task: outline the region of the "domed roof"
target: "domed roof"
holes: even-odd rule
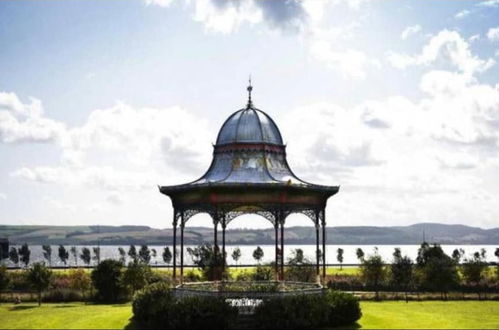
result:
[[[221,145],[235,143],[261,143],[279,145],[283,145],[282,137],[278,128],[274,121],[264,112],[255,108],[249,103],[247,108],[239,110],[232,114],[225,122],[219,132],[216,144]]]

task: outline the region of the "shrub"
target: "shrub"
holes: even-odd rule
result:
[[[174,304],[174,298],[170,288],[166,283],[159,282],[147,286],[135,294],[132,305],[132,308],[135,321],[149,328],[165,328],[170,318],[169,313],[172,309],[172,305]]]
[[[115,302],[121,299],[123,299],[126,294],[126,290],[121,283],[122,265],[119,261],[108,259],[99,263],[97,267],[92,271],[91,276],[92,282],[97,292],[95,298],[100,301],[107,302]]]
[[[361,317],[361,312],[358,300],[350,294],[329,290],[323,295],[302,295],[282,297],[278,297],[264,300],[263,303],[256,307],[254,316],[257,328],[266,329],[275,329],[277,324],[280,329],[314,329],[324,327],[334,327],[351,325]]]
[[[273,276],[274,272],[271,266],[269,265],[258,265],[255,271],[252,275],[252,279],[256,281],[268,281],[273,279]]]
[[[42,300],[45,302],[68,302],[79,301],[83,300],[83,297],[79,291],[71,289],[58,288],[56,289],[52,289],[43,294]]]
[[[359,320],[362,315],[358,299],[352,295],[344,292],[338,291],[328,290],[325,295],[324,298],[326,301],[329,310],[327,314],[328,315],[327,322],[328,326],[343,326],[352,324],[358,320]]]
[[[279,297],[267,299],[255,308],[254,320],[255,318],[256,328],[265,329],[275,329],[277,324],[280,329],[315,329],[325,324],[327,309],[322,296],[310,295],[297,295],[295,296]]]
[[[156,283],[148,286],[137,292],[134,298],[132,306],[135,321],[142,327],[150,328],[173,329],[228,329],[233,323],[237,314],[237,309],[232,307],[221,298],[211,297],[191,297],[180,299],[175,298],[169,286],[164,283]]]

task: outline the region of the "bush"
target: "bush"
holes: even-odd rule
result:
[[[233,323],[237,315],[237,308],[231,306],[222,299],[214,297],[191,297],[180,299],[175,298],[170,288],[164,283],[155,283],[144,288],[136,293],[132,306],[135,321],[142,327],[149,328],[174,329],[228,329]]]
[[[42,301],[47,302],[67,302],[82,301],[83,299],[82,295],[79,291],[71,289],[55,288],[57,289],[54,289],[50,290],[43,294]]]
[[[322,296],[310,295],[297,295],[295,296],[279,297],[267,299],[255,308],[254,319],[255,317],[256,328],[263,329],[275,329],[277,324],[279,329],[314,329],[324,325],[326,319],[327,309]]]
[[[123,266],[119,261],[108,259],[100,262],[96,268],[92,271],[91,276],[92,282],[96,290],[96,299],[105,302],[115,302],[126,297],[126,288],[121,283],[122,270]]]
[[[328,314],[327,324],[330,326],[343,326],[352,324],[358,320],[359,320],[362,315],[358,299],[352,295],[344,292],[328,290],[323,298],[327,301],[326,302],[329,309]]]
[[[268,281],[273,279],[274,272],[271,266],[269,265],[258,265],[255,271],[252,275],[252,279],[255,281]]]
[[[302,295],[282,297],[278,297],[264,300],[263,303],[256,307],[254,316],[257,328],[266,329],[275,329],[278,324],[280,329],[314,329],[322,327],[334,327],[351,325],[361,317],[361,312],[358,300],[350,294],[329,290],[323,295]]]
[[[169,286],[165,283],[158,282],[147,286],[135,294],[132,305],[132,308],[135,321],[149,328],[166,328],[165,326],[170,318],[169,313],[172,309],[172,305],[174,304],[174,297]]]

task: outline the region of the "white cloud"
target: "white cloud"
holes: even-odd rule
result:
[[[465,9],[461,11],[457,13],[456,12],[455,18],[457,19],[461,19],[466,17],[470,15],[472,11]]]
[[[10,93],[0,92],[0,142],[7,143],[38,142],[53,142],[60,138],[65,129],[64,125],[56,121],[48,119],[43,117],[43,109],[41,101],[31,98],[31,103],[27,104],[22,103],[14,93]]]
[[[403,31],[401,34],[401,39],[404,40],[408,39],[411,36],[419,33],[422,29],[423,28],[419,25],[412,25],[414,26],[409,26],[403,30]]]
[[[175,1],[173,0],[144,0],[145,4],[148,5],[156,5],[162,7],[168,7]]]
[[[487,33],[487,38],[491,41],[499,41],[499,27],[494,27],[496,28],[490,28]]]
[[[0,193],[0,200],[6,200],[7,199],[7,195],[3,193]]]
[[[468,39],[469,42],[473,42],[479,40],[480,38],[480,34],[476,34],[474,35],[473,35],[470,37]]]
[[[478,6],[487,7],[498,7],[499,5],[499,0],[486,0],[488,1],[483,1],[478,3]]]
[[[388,60],[394,67],[402,69],[412,65],[423,65],[436,64],[451,65],[455,67],[465,74],[470,75],[488,70],[496,63],[492,58],[484,60],[471,53],[468,42],[464,40],[457,31],[442,30],[427,43],[423,48],[420,54],[414,55],[410,55],[388,52]]]

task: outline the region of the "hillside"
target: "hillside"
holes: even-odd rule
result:
[[[499,244],[499,228],[489,229],[484,229],[462,225],[449,225],[434,223],[422,223],[409,226],[375,227],[371,226],[340,226],[327,228],[328,244],[418,244],[422,242],[424,232],[427,241],[445,244]],[[153,244],[172,244],[172,229],[157,229],[144,226],[30,226],[0,225],[0,237],[6,237],[14,244],[26,243],[31,244],[56,244],[91,245],[99,242],[104,245]],[[226,231],[226,238],[227,244],[274,244],[274,229],[231,229]],[[285,239],[287,244],[315,244],[315,230],[311,227],[291,227],[285,229]],[[184,236],[186,244],[198,244],[212,241],[213,229],[204,227],[186,227]]]

